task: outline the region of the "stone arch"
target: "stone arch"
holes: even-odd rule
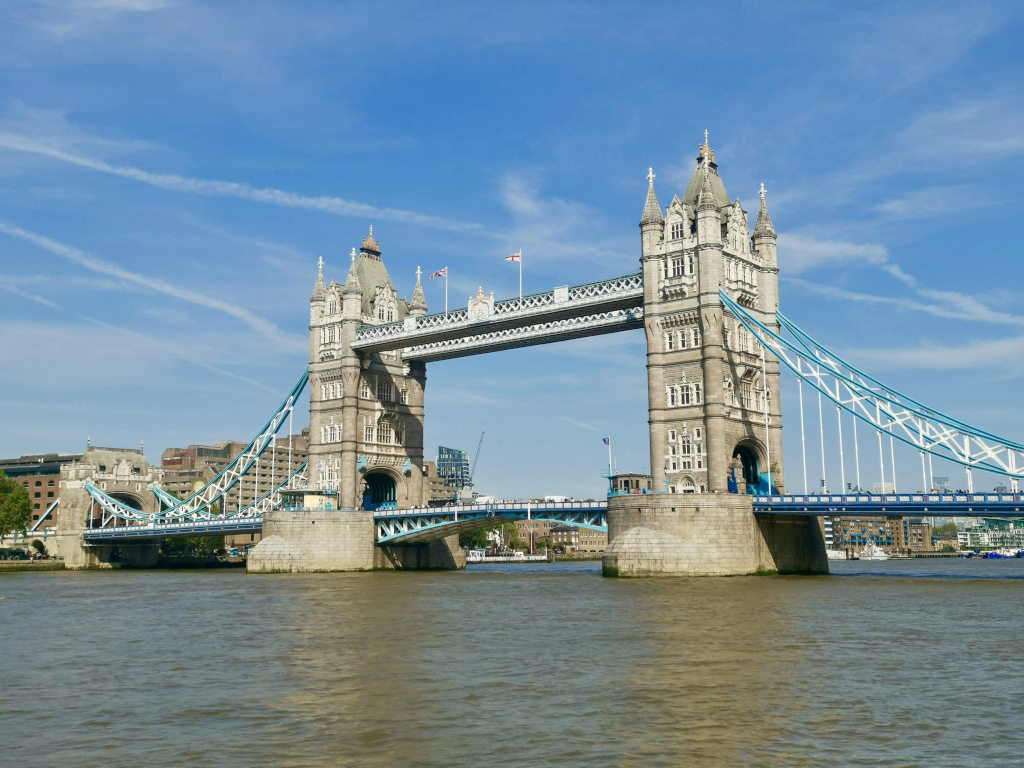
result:
[[[396,509],[398,505],[400,477],[388,467],[375,467],[368,470],[363,476],[362,507],[368,511],[376,511],[382,509]]]
[[[736,444],[732,453],[732,458],[738,461],[739,465],[736,469],[736,483],[745,483],[747,494],[758,495],[768,494],[767,481],[762,478],[766,471],[767,464],[764,448],[759,440],[752,438],[745,438]]]
[[[679,492],[684,494],[691,493],[697,493],[698,485],[694,477],[690,475],[684,475],[679,482]]]
[[[33,539],[29,545],[36,550],[40,555],[46,554],[46,547],[44,542],[40,539]]]
[[[114,491],[107,494],[113,498],[120,502],[137,510],[141,513],[146,509],[145,503],[136,493],[118,492]]]

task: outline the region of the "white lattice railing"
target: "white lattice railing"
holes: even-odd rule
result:
[[[550,291],[495,302],[489,316],[483,320],[469,318],[468,310],[464,309],[418,317],[408,317],[403,321],[374,326],[362,326],[357,330],[354,348],[361,349],[383,346],[390,348],[415,345],[418,340],[436,336],[439,332],[450,331],[455,333],[481,325],[489,320],[506,322],[519,318],[526,320],[534,318],[541,319],[545,314],[572,309],[598,308],[605,303],[630,301],[643,297],[643,278],[641,272],[606,280],[554,289]]]
[[[429,361],[469,355],[500,349],[534,345],[562,339],[588,335],[596,335],[640,326],[643,319],[643,306],[613,310],[577,317],[565,318],[532,325],[480,333],[441,340],[407,348],[403,354],[404,359]]]

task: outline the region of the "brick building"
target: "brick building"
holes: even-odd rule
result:
[[[52,453],[28,455],[10,459],[0,459],[0,469],[8,477],[20,482],[27,490],[30,498],[31,512],[29,527],[35,525],[46,512],[50,505],[59,498],[60,466],[80,459],[82,454],[62,454]],[[40,529],[56,527],[56,520],[53,514],[40,525]]]

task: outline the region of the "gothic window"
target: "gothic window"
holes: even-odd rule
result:
[[[329,343],[335,343],[335,326],[331,325],[328,330],[328,339]]]
[[[679,333],[679,345],[680,349],[686,349],[688,345],[687,346],[688,337],[688,333],[685,329]]]
[[[694,440],[698,442],[702,442],[703,435],[703,431],[701,427],[696,427],[693,432],[694,436]]]
[[[678,404],[677,399],[677,388],[672,386],[671,385],[668,389],[669,406],[675,406]]]
[[[404,445],[404,431],[402,427],[396,425],[394,432],[394,443],[397,445]]]
[[[745,327],[741,325],[737,330],[737,343],[739,351],[743,351],[745,352],[749,351],[749,334]]]
[[[666,350],[671,351],[675,348],[675,333],[670,331],[665,335],[666,345]]]
[[[702,404],[702,386],[700,382],[692,384],[693,394],[693,400],[694,404]]]
[[[692,449],[693,447],[691,437],[688,435],[683,435],[680,441],[681,447],[681,452],[684,456],[688,456],[692,454]]]
[[[676,240],[683,238],[684,234],[684,226],[682,222],[678,221],[671,224],[671,239]]]
[[[321,399],[324,400],[328,399],[328,386],[325,384],[321,384]]]
[[[678,446],[674,444],[670,444],[669,447],[669,455],[672,456],[676,456],[678,452]]]
[[[408,391],[405,389],[401,389],[399,393],[399,402],[402,404],[408,404]]]
[[[695,258],[693,254],[688,254],[686,257],[686,275],[693,275],[695,271]]]
[[[391,444],[393,437],[393,430],[391,424],[382,421],[378,426],[378,442],[385,444]]]
[[[748,380],[744,380],[741,385],[741,403],[744,408],[749,408],[752,406],[753,398],[752,383]]]
[[[364,442],[369,443],[373,443],[375,439],[375,431],[373,422],[369,419],[367,419],[364,426]]]
[[[668,489],[669,494],[673,494],[677,493],[677,487],[674,485],[670,485],[669,484]]]
[[[329,314],[336,314],[337,310],[337,305],[336,300],[332,299],[329,304]]]
[[[677,430],[673,429],[668,431],[668,437],[669,441],[674,443],[677,438]]]
[[[690,386],[686,386],[684,385],[681,389],[682,400],[681,403],[683,405],[687,405],[691,404],[691,390]]]
[[[701,343],[700,330],[696,327],[690,330],[691,340],[691,346],[695,348],[699,347]]]
[[[391,323],[394,319],[394,308],[390,306],[389,306],[387,310],[387,321]]]
[[[672,268],[672,277],[678,277],[684,275],[684,261],[682,257],[674,257],[671,262]]]
[[[378,378],[376,390],[377,399],[381,402],[391,402],[393,399],[393,388],[392,384],[389,380],[382,378]]]
[[[367,399],[371,397],[369,383],[367,378],[363,378],[361,381],[360,390],[360,398]]]
[[[678,471],[679,465],[678,459],[672,457],[669,462],[669,467],[670,471]]]

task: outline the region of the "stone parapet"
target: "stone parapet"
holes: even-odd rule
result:
[[[609,546],[603,559],[603,574],[610,576],[715,576],[763,573],[828,573],[828,565],[822,533],[816,519],[796,516],[775,516],[760,518],[753,513],[752,497],[738,494],[651,494],[635,496],[609,497],[608,504]]]

